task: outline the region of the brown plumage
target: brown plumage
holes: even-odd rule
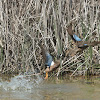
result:
[[[46,68],[45,71],[46,72],[51,72],[58,68],[60,64],[60,61],[59,60],[55,61],[55,62],[53,66],[50,66],[50,68]]]
[[[72,29],[72,23],[69,23],[71,24],[67,27],[67,31],[68,33],[69,34],[74,42],[76,42],[76,41],[73,37],[74,31]]]
[[[96,41],[90,42],[91,41],[86,41],[82,42],[84,41],[79,41],[78,43],[77,41],[77,46],[80,48],[82,48],[90,46],[95,46],[99,44],[100,44],[100,41]],[[85,44],[85,45],[84,46],[84,44]]]
[[[43,60],[44,60],[44,64],[46,64],[46,66],[50,66],[46,68],[45,71],[46,75],[45,79],[49,78],[48,77],[48,72],[51,72],[59,67],[60,63],[60,61],[59,60],[55,61],[53,65],[51,65],[52,61],[53,61],[52,57],[48,52],[45,47],[41,44],[39,44],[41,48],[42,52]]]
[[[99,44],[100,44],[100,41],[92,41],[94,42],[86,41],[82,41],[75,33],[74,35],[74,31],[72,29],[72,22],[71,22],[67,29],[68,34],[69,34],[77,47],[73,50],[71,50],[68,52],[72,55],[74,55],[78,52],[81,52],[85,49],[90,46],[95,46]]]
[[[67,31],[70,36],[72,36],[74,33],[72,29],[72,23],[69,23],[71,24],[67,27]]]

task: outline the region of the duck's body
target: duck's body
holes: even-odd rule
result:
[[[60,61],[58,61],[54,62],[52,57],[47,51],[46,53],[46,62],[45,63],[46,67],[45,71],[46,75],[45,79],[49,78],[48,77],[48,72],[52,72],[54,70],[60,65]]]
[[[41,45],[41,48],[44,61],[46,68],[44,72],[46,73],[46,75],[45,79],[49,78],[48,77],[48,73],[53,71],[54,70],[58,67],[59,67],[60,63],[60,61],[56,61],[54,62],[52,57],[49,52],[48,53],[46,49],[45,51],[45,47],[44,49],[43,45]]]
[[[73,41],[74,41],[77,46],[79,46],[79,47],[84,47],[84,46],[87,46],[87,44],[86,43],[82,44],[83,42],[81,38],[78,37],[74,32],[72,29],[72,23],[68,26],[67,31],[69,35],[70,35]],[[82,45],[81,44],[82,44]]]
[[[53,62],[52,56],[47,52],[46,53],[46,60],[45,65],[49,67],[50,67]]]
[[[95,41],[91,42],[89,41],[82,41],[82,39],[77,36],[72,29],[72,24],[71,22],[67,29],[68,34],[70,35],[72,39],[75,43],[77,47],[75,48],[78,49],[73,52],[75,55],[75,53],[83,51],[85,49],[90,46],[96,46],[94,45],[100,44],[100,41]]]

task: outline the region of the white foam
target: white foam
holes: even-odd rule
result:
[[[10,82],[8,81],[1,81],[0,84],[0,88],[1,86],[4,90],[8,91],[6,90],[27,90],[25,91],[30,90],[31,90],[36,86],[37,86],[41,83],[42,79],[41,77],[37,76],[37,78],[35,79],[31,77],[26,77],[23,75],[17,75],[19,76],[14,76],[16,77],[11,78]]]

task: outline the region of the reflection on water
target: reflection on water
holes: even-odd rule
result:
[[[0,100],[99,100],[100,96],[99,94],[100,92],[100,80],[99,78],[97,79],[92,78],[91,80],[81,79],[83,78],[79,79],[80,78],[76,79],[69,80],[67,79],[56,79],[58,78],[53,79],[43,80],[41,76],[33,77],[26,77],[23,75],[19,75],[11,78],[4,77],[0,77]]]

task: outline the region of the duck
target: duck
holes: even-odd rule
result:
[[[70,35],[72,39],[78,47],[82,47],[80,46],[83,41],[82,40],[82,39],[77,36],[72,29],[72,24],[71,22],[67,29],[68,34]],[[83,45],[83,48],[85,46],[87,46],[87,44],[83,44]],[[77,44],[79,43],[80,45]]]
[[[55,70],[59,67],[60,63],[60,61],[58,60],[54,61],[52,56],[51,55],[45,48],[42,44],[40,47],[41,47],[42,54],[45,65],[45,68],[44,73],[46,74],[44,79],[48,79],[48,77],[49,75],[47,74]]]
[[[45,61],[46,68],[44,72],[46,73],[46,75],[45,79],[48,79],[48,73],[51,72],[59,67],[60,63],[60,61],[58,61],[58,60],[54,62],[52,57],[47,51],[46,56],[46,63]]]
[[[97,45],[100,44],[100,41],[92,41],[94,42],[88,41],[82,41],[82,39],[77,36],[72,29],[72,22],[68,25],[67,30],[67,31],[70,36],[74,42],[76,46],[75,50],[73,50],[75,51],[71,53],[74,53],[71,55],[75,54],[74,55],[78,52],[81,52],[85,49],[90,46],[92,46],[92,47]]]

